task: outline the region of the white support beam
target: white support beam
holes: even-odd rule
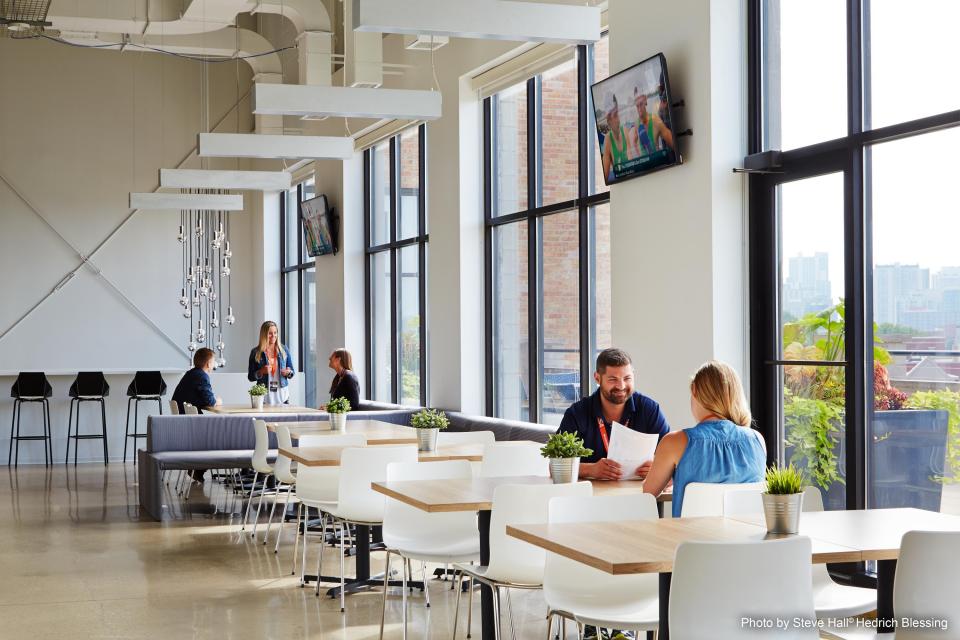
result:
[[[271,159],[347,159],[352,157],[355,148],[353,139],[349,137],[247,134],[218,133],[199,133],[198,138],[198,156],[203,157],[227,157]]]
[[[355,31],[440,36],[530,42],[546,42],[570,44],[589,44],[601,39],[601,11],[599,7],[562,5],[551,5],[503,0],[407,0],[400,2],[393,0],[355,0],[352,25]]]
[[[253,95],[254,113],[258,115],[281,115],[347,117],[379,119],[434,120],[440,118],[442,109],[441,93],[437,91],[421,90],[381,89],[350,87],[332,87],[301,85],[256,83]]]
[[[131,193],[129,195],[129,205],[131,209],[142,210],[199,210],[222,211],[242,211],[244,208],[242,195],[220,194],[193,194],[171,193]]]
[[[290,188],[292,181],[291,173],[284,171],[252,171],[218,170],[169,169],[161,168],[159,181],[161,188],[202,189],[226,189],[272,191],[282,191]]]

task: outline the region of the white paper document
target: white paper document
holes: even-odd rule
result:
[[[620,464],[623,470],[623,475],[621,479],[637,479],[636,469],[644,463],[653,459],[655,450],[659,440],[659,434],[648,434],[635,431],[614,421],[612,428],[608,458]]]

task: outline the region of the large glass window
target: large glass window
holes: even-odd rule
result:
[[[761,90],[751,93],[750,167],[767,167],[751,175],[751,398],[757,423],[769,441],[770,456],[797,463],[823,494],[828,508],[907,507],[960,512],[960,265],[951,242],[960,224],[950,208],[957,191],[953,150],[960,141],[960,85],[950,81],[960,46],[950,30],[960,8],[939,0],[922,1],[908,12],[886,0],[759,0],[751,4],[750,86]],[[817,47],[808,46],[811,32],[817,32]]]
[[[286,191],[281,198],[281,307],[280,330],[282,343],[290,350],[296,369],[303,374],[304,399],[306,406],[317,407],[316,306],[316,296],[314,259],[307,255],[300,215],[300,203],[316,196],[314,178],[310,179]]]
[[[610,346],[609,194],[598,177],[596,141],[588,86],[608,74],[607,37],[598,43],[573,49],[569,57],[543,73],[491,96],[485,103],[485,119],[487,194],[487,262],[489,266],[487,412],[493,416],[558,425],[567,406],[593,390],[591,371],[597,350]]]
[[[368,388],[372,400],[413,405],[426,405],[426,278],[425,143],[426,127],[422,125],[403,132],[365,151],[365,172],[367,219],[367,284]]]

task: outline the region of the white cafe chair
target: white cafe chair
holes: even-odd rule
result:
[[[548,637],[552,631],[554,617],[571,618],[580,626],[589,625],[594,627],[638,631],[656,631],[659,625],[658,578],[656,574],[612,575],[554,553],[547,552],[543,583],[544,597],[548,606]],[[609,522],[614,528],[618,522],[629,520],[658,520],[657,500],[651,494],[628,494],[622,495],[575,497],[558,497],[550,500],[548,523],[590,522]]]
[[[811,585],[811,540],[804,535],[783,539],[732,543],[724,542],[683,542],[676,550],[670,590],[669,617],[670,636],[672,640],[755,640],[762,638],[797,640],[813,640],[818,638]],[[788,625],[788,629],[761,626],[768,620],[772,621],[779,618],[791,621],[797,618],[806,621],[804,625]],[[744,624],[744,617],[757,622]]]
[[[240,529],[244,529],[249,517],[254,495],[257,489],[257,480],[260,479],[260,498],[253,524],[253,530],[250,536],[255,538],[257,521],[259,518],[268,478],[273,475],[273,466],[268,463],[269,449],[269,434],[264,420],[258,419],[251,419],[255,434],[255,447],[251,462],[255,472],[244,517]],[[189,409],[189,405],[184,406]]]
[[[515,538],[506,535],[506,525],[542,523],[547,520],[550,500],[555,497],[592,495],[592,484],[588,482],[559,484],[501,484],[494,489],[490,518],[489,545],[490,554],[488,566],[456,564],[455,569],[469,578],[468,592],[472,602],[473,582],[478,581],[493,589],[495,640],[500,638],[500,607],[501,593],[505,593],[512,636],[516,636],[510,596],[510,588],[540,589],[543,583],[546,551]],[[458,589],[454,618],[454,640],[456,635],[461,590]]]
[[[681,509],[681,517],[691,517],[724,516],[724,497],[728,492],[750,490],[765,491],[765,483],[761,482],[751,483],[704,483],[694,482],[686,485],[683,496],[683,503]]]
[[[504,441],[485,445],[480,470],[480,477],[531,476],[545,476],[549,475],[547,459],[542,457],[540,452],[541,444],[537,443]]]
[[[388,584],[392,555],[398,555],[401,559],[403,587],[402,591],[403,637],[406,638],[407,618],[407,581],[411,576],[411,561],[421,562],[426,607],[430,606],[428,579],[426,572],[426,562],[445,564],[464,562],[478,562],[480,558],[480,547],[476,513],[469,512],[429,513],[394,499],[386,498],[382,533],[387,555],[385,567],[380,630],[380,638],[383,639]],[[387,482],[420,480],[467,479],[472,477],[471,462],[464,460],[425,462],[397,462],[387,465]],[[453,584],[460,584],[455,578]]]

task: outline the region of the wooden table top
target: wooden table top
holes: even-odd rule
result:
[[[224,415],[247,414],[258,415],[301,413],[323,413],[318,409],[292,405],[264,405],[262,410],[257,409],[253,409],[248,405],[222,405],[202,409],[205,412]]]
[[[941,513],[912,508],[881,509],[811,512],[802,512],[798,534],[831,542],[858,550],[862,556],[858,560],[890,560],[898,558],[901,539],[904,533],[913,530],[938,531],[960,531],[960,517]],[[763,515],[732,516],[738,520],[758,525],[764,525]]]
[[[539,524],[506,526],[508,535],[612,574],[621,574],[671,571],[676,547],[683,541],[742,541],[772,539],[786,537],[767,533],[762,515],[750,516],[666,519],[653,521],[602,523]],[[814,563],[898,559],[901,536],[911,530],[960,531],[960,517],[909,508],[843,511],[805,512],[801,516],[799,534],[811,537]]]
[[[311,467],[335,467],[340,466],[341,456],[344,449],[349,448],[346,444],[342,446],[279,448],[279,453],[301,464]],[[464,444],[460,445],[439,446],[435,452],[418,452],[418,457],[421,462],[458,460],[481,461],[483,456],[483,445],[473,444]]]
[[[333,431],[329,421],[303,421],[278,423],[274,422],[267,422],[268,431],[276,431],[277,424],[283,424],[288,427],[292,439],[296,440],[305,435],[332,436],[356,433],[360,433],[366,436],[368,445],[379,444],[417,444],[417,435],[412,427],[374,420],[347,420],[345,431]]]
[[[372,488],[376,491],[427,512],[487,511],[491,509],[494,489],[501,484],[546,484],[551,483],[550,477],[530,476],[513,476],[507,477],[387,482],[372,483]],[[592,481],[594,491],[594,495],[608,495],[620,493],[639,493],[644,489],[641,481]],[[669,499],[670,494],[666,494],[659,499]]]
[[[622,522],[507,525],[506,534],[511,536],[614,575],[671,571],[676,550],[680,543],[690,541],[713,542],[742,542],[787,537],[768,534],[765,526],[721,517],[704,517],[700,518],[678,518]],[[812,539],[813,563],[860,561],[861,557],[859,550],[818,539]]]

